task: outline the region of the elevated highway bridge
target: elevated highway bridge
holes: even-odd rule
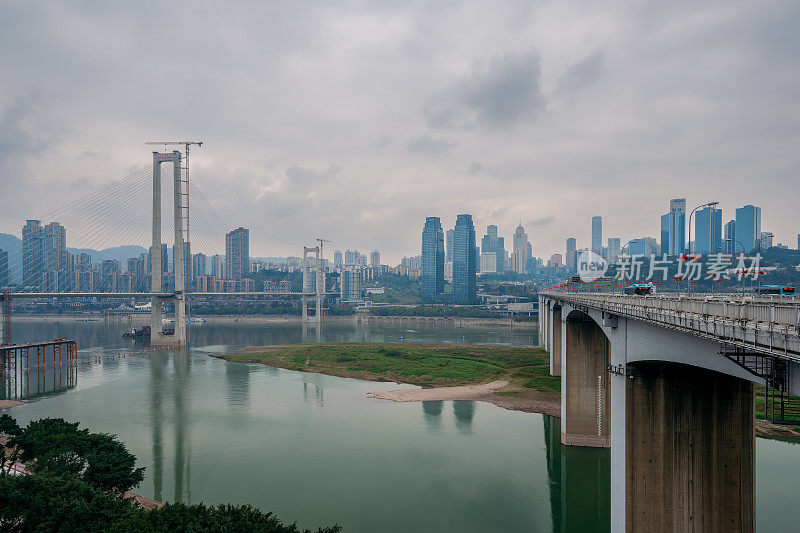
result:
[[[611,505],[612,531],[753,531],[755,527],[755,384],[767,385],[774,393],[765,406],[771,419],[781,420],[784,400],[788,394],[800,394],[800,299],[722,294],[689,296],[675,293],[643,296],[555,291],[540,294],[540,341],[550,353],[550,374],[561,376],[561,438],[563,445],[611,447]]]

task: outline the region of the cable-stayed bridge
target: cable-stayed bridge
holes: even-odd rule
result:
[[[152,164],[61,207],[41,219],[54,221],[42,227],[39,220],[29,219],[22,230],[22,246],[0,255],[0,286],[7,285],[0,295],[0,310],[3,326],[0,330],[0,344],[10,344],[10,302],[15,299],[119,298],[150,298],[151,343],[155,345],[185,345],[188,341],[190,297],[237,299],[281,297],[301,298],[303,321],[322,323],[324,297],[336,293],[326,291],[322,240],[314,247],[303,247],[303,258],[299,271],[289,273],[276,290],[255,290],[250,283],[240,282],[248,272],[250,240],[238,249],[226,242],[226,226],[200,190],[188,180],[188,168],[180,151],[170,152],[153,152]],[[144,253],[128,259],[128,271],[123,273],[119,261],[103,261],[98,272],[87,254],[77,251],[74,257],[66,248],[68,228],[70,243],[79,250],[97,250],[123,245],[138,245]],[[175,315],[174,333],[166,334],[162,325],[164,304],[171,304]],[[22,265],[22,285],[9,288],[8,271],[7,265]],[[203,290],[190,291],[192,283],[198,276],[213,277],[211,284],[202,283]],[[216,260],[209,275],[205,266],[206,253]],[[315,315],[308,317],[308,300],[314,298],[316,305]],[[219,251],[224,242],[227,249],[226,262],[221,263]],[[222,275],[223,264],[230,269],[226,276]],[[190,217],[192,221],[192,235],[188,234]],[[224,286],[225,290],[216,290],[215,285]],[[162,177],[162,166],[168,173]],[[165,209],[171,202],[173,210]]]

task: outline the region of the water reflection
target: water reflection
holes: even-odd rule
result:
[[[0,375],[0,399],[26,400],[51,394],[65,392],[76,387],[78,370],[76,366],[47,366],[41,369],[15,370],[13,374],[7,375]]]
[[[305,403],[311,405],[318,407],[324,407],[324,389],[318,384],[319,380],[313,374],[307,377],[304,376],[303,383],[303,398]]]
[[[441,417],[444,401],[421,401],[425,422],[426,420],[426,426],[432,433],[438,433],[441,429]]]
[[[553,532],[603,532],[610,531],[610,454],[608,449],[570,446],[562,446],[560,436],[560,419],[544,415],[543,419],[548,479],[550,490],[550,501]]]
[[[472,434],[472,423],[474,415],[476,402],[472,401],[463,401],[457,400],[453,402],[453,408],[456,420],[456,427],[462,434],[467,435]]]
[[[226,390],[227,401],[233,408],[246,408],[250,403],[250,373],[251,367],[247,364],[231,364],[225,366]]]

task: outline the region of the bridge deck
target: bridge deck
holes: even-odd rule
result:
[[[659,326],[683,331],[748,350],[786,358],[800,362],[800,300],[793,298],[755,298],[730,295],[694,296],[661,294],[650,296],[638,296],[602,293],[542,293],[546,297],[567,302],[577,308],[589,308],[654,324]]]

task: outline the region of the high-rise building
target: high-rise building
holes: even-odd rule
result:
[[[422,252],[421,256],[422,268],[422,302],[433,302],[439,299],[444,290],[444,262],[445,256],[443,231],[439,217],[427,217],[422,234]]]
[[[249,273],[249,229],[239,227],[226,235],[226,279],[233,280],[244,279]]]
[[[380,257],[380,252],[377,250],[373,250],[370,254],[370,265],[374,267],[380,266],[381,262]]]
[[[629,254],[632,256],[643,256],[648,257],[656,254],[659,250],[659,244],[656,238],[650,237],[643,237],[641,238],[631,240],[628,245],[629,249]]]
[[[204,276],[206,273],[206,255],[202,253],[192,255],[192,274],[190,279],[193,280],[200,276]]]
[[[593,216],[591,220],[592,227],[591,238],[591,248],[595,253],[600,254],[602,251],[602,216]]]
[[[798,250],[800,250],[800,234],[798,234],[797,245],[798,243]]]
[[[482,252],[480,255],[480,272],[485,273],[493,273],[497,272],[497,255],[493,252]]]
[[[341,250],[335,250],[334,255],[334,267],[338,269],[342,267],[343,265],[343,255]]]
[[[557,267],[561,267],[563,266],[562,261],[562,255],[560,254],[553,254],[550,260],[549,261],[549,265],[552,266]]]
[[[453,262],[453,245],[454,233],[455,233],[454,229],[448,229],[446,233],[446,247],[445,249],[446,253],[445,262]]]
[[[224,268],[225,262],[223,257],[219,254],[214,254],[211,258],[211,274],[216,280],[225,278]]]
[[[694,253],[703,254],[709,254],[720,253],[722,249],[722,210],[711,206],[707,206],[696,212],[695,217],[696,222],[694,234]]]
[[[773,246],[773,233],[769,232],[762,232],[760,236],[760,250],[765,251]]]
[[[670,256],[674,256],[683,254],[686,248],[685,218],[686,216],[686,202],[685,198],[677,198],[670,200],[670,208],[669,212],[661,216],[661,253]]]
[[[528,240],[527,234],[521,224],[516,229],[513,238],[512,269],[519,274],[525,274],[528,270],[528,263],[532,255],[532,247]]]
[[[65,270],[67,261],[66,238],[66,229],[57,222],[53,222],[43,227],[42,236],[43,234],[43,252],[44,270]]]
[[[577,271],[577,262],[576,239],[574,238],[568,238],[566,241],[566,265],[569,269],[573,271]]]
[[[481,243],[481,253],[495,253],[495,269],[490,272],[503,272],[505,267],[505,261],[506,253],[504,243],[504,238],[498,236],[498,229],[496,225],[489,225],[487,228],[486,233],[483,237]],[[483,266],[479,269],[484,272]]]
[[[0,248],[0,289],[10,284],[10,273],[8,265],[8,253]]]
[[[454,302],[458,304],[469,304],[474,302],[476,298],[476,281],[475,246],[475,233],[472,216],[468,214],[459,214],[457,218],[453,239],[453,294]]]
[[[44,244],[43,229],[39,220],[30,219],[26,221],[26,225],[22,229],[23,276],[23,284],[26,286],[39,286],[41,282],[41,278],[44,265]]]
[[[340,273],[340,297],[342,300],[353,301],[361,300],[362,296],[365,270],[357,268],[357,266],[351,265],[345,267]]]
[[[734,254],[741,251],[741,247],[737,244],[736,239],[735,220],[730,220],[723,226],[723,238],[722,247],[723,253],[730,254]]]
[[[736,209],[736,238],[744,248],[745,253],[749,253],[759,248],[761,231],[761,208],[751,205],[747,205]]]
[[[145,254],[141,254],[139,258],[129,258],[127,262],[127,271],[131,276],[132,290],[139,291],[146,291],[149,285],[147,276],[146,275],[146,267],[147,259]]]
[[[612,263],[616,261],[620,254],[620,246],[621,242],[620,238],[608,238],[607,255],[606,259]]]
[[[357,263],[356,256],[358,252],[356,251],[358,250],[353,250],[347,249],[345,252],[345,259],[344,264],[347,265],[354,265]]]

